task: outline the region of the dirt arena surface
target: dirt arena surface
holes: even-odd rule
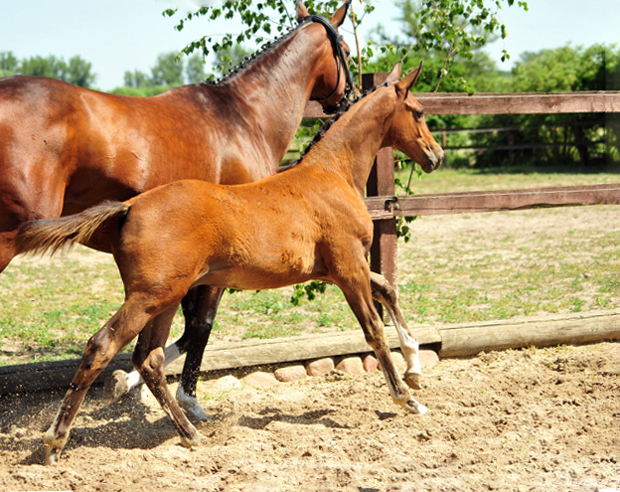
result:
[[[94,388],[86,398],[59,466],[42,467],[41,437],[55,415],[62,393],[31,394],[26,396],[0,396],[0,491],[15,491],[245,491],[461,491],[502,490],[527,491],[597,491],[620,488],[620,343],[599,344],[483,353],[469,359],[446,359],[426,371],[423,389],[414,396],[432,411],[424,416],[409,415],[392,403],[381,373],[353,377],[339,372],[260,390],[246,386],[226,391],[217,388],[217,378],[199,383],[200,400],[213,419],[198,425],[205,444],[191,451],[181,447],[175,431],[156,403],[136,392],[111,405],[104,401],[102,388]],[[245,373],[231,373],[240,379]]]

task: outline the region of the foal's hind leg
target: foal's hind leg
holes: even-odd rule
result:
[[[377,273],[371,271],[371,286],[373,298],[378,301],[386,308],[391,319],[397,330],[400,344],[407,366],[404,378],[405,382],[412,388],[417,390],[421,388],[420,384],[421,380],[421,366],[419,356],[419,344],[408,329],[406,322],[399,306],[397,293],[391,285],[384,277]]]
[[[163,348],[167,339],[172,320],[178,308],[178,302],[154,318],[152,322],[148,324],[140,334],[133,356],[133,364],[139,372],[147,385],[173,423],[180,436],[183,446],[190,447],[197,444],[198,432],[189,421],[173,397],[168,388],[164,372],[164,352]]]
[[[383,323],[375,308],[371,294],[369,272],[365,263],[363,269],[348,277],[336,282],[342,290],[348,302],[364,331],[367,343],[372,347],[378,359],[395,403],[414,413],[423,414],[428,409],[412,398],[407,387],[401,378],[392,359],[383,328]]]
[[[57,462],[68,436],[72,424],[86,393],[94,380],[105,368],[118,351],[132,340],[142,328],[150,317],[138,303],[127,300],[115,315],[88,341],[83,358],[77,371],[60,407],[54,422],[45,435],[44,440],[44,448],[46,452],[46,464]]]

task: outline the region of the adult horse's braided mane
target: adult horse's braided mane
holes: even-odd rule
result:
[[[309,23],[313,22],[312,16],[308,16],[303,19],[295,26],[291,28],[282,36],[264,45],[262,48],[255,52],[250,56],[245,58],[242,62],[222,76],[218,81],[205,81],[204,84],[211,86],[217,86],[226,82],[245,70],[254,63],[257,59],[261,58],[272,51],[289,38],[297,31]]]

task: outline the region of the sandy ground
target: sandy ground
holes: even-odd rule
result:
[[[620,488],[620,343],[602,343],[590,345],[484,353],[470,359],[445,359],[427,371],[424,387],[415,397],[432,411],[424,416],[410,415],[393,405],[381,373],[353,377],[339,372],[264,389],[243,387],[227,391],[217,390],[216,379],[201,381],[199,388],[201,402],[214,418],[198,426],[205,443],[192,451],[182,448],[172,426],[158,406],[138,391],[111,405],[104,401],[101,387],[92,390],[82,408],[59,466],[42,467],[42,434],[51,423],[62,395],[50,393],[0,397],[0,490],[157,491],[355,491],[359,492],[433,490],[597,491]]]

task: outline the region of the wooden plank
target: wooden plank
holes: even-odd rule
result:
[[[226,369],[309,360],[318,358],[372,352],[366,341],[363,333],[360,329],[338,333],[310,336],[247,342],[232,345],[208,346],[202,361],[201,368],[203,372]],[[421,344],[435,344],[440,342],[439,334],[433,327],[423,326],[410,329]],[[385,331],[387,340],[390,348],[398,348],[399,344],[396,330],[392,327],[386,327]],[[184,361],[180,359],[166,367],[166,375],[180,375]]]
[[[372,271],[382,274],[393,286],[397,286],[397,245],[396,222],[393,216],[386,220],[382,220],[374,223],[373,240],[370,253]],[[384,148],[379,151],[367,185],[367,192],[368,196],[387,195],[393,195],[395,191],[393,164],[393,148]]]
[[[322,105],[316,101],[309,101],[304,113],[303,117],[304,119],[311,118],[331,118],[331,115],[326,115],[323,111]]]
[[[5,366],[0,366],[0,394],[16,393],[33,391],[68,388],[78,368],[81,359],[73,359],[69,360]],[[132,369],[131,354],[119,354],[114,358],[106,369],[97,379],[95,384],[102,384],[113,371],[120,369],[127,371]]]
[[[306,360],[325,357],[367,352],[371,351],[361,330],[339,332],[339,333],[258,341],[254,340],[231,344],[219,344],[207,346],[200,371],[211,371]],[[80,359],[6,366],[0,366],[0,394],[67,388],[79,366]],[[119,369],[127,371],[132,369],[130,354],[118,354],[94,384],[102,384],[113,371]],[[438,332],[432,327],[421,326],[411,330],[421,344],[438,344],[440,340]],[[165,368],[166,375],[176,376],[180,375],[184,361],[184,356]],[[390,349],[399,347],[398,338],[394,327],[385,327],[386,335]]]
[[[585,91],[583,92],[557,93],[515,93],[511,94],[481,93],[472,94],[460,93],[417,93],[415,96],[428,114],[541,114],[580,113],[620,113],[620,91]]]
[[[465,213],[500,211],[505,210],[520,210],[537,207],[573,206],[578,205],[613,204],[620,204],[620,184],[605,184],[599,185],[539,188],[510,190],[418,195],[398,197],[397,203],[390,196],[366,198],[366,203],[370,216],[374,219],[382,219],[397,216],[408,216]]]
[[[449,357],[474,355],[482,351],[500,350],[533,346],[540,347],[562,344],[573,344],[611,340],[620,340],[620,310],[576,314],[569,316],[561,316],[530,319],[523,321],[504,321],[496,323],[482,323],[470,326],[459,326],[439,329],[442,341],[440,353],[440,357]]]

